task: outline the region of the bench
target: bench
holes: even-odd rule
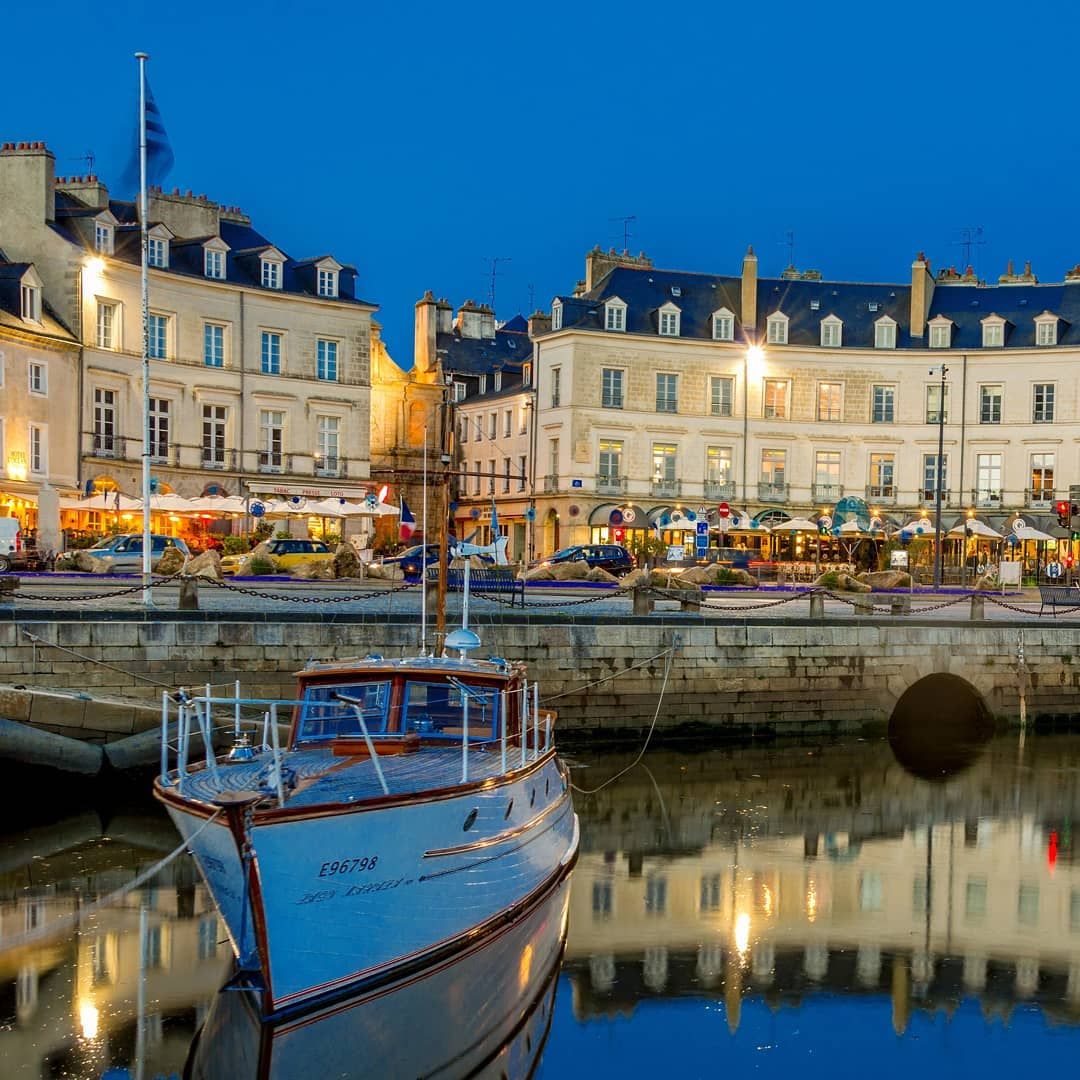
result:
[[[525,607],[525,582],[517,578],[513,568],[505,567],[487,567],[485,568],[470,568],[469,583],[470,593],[479,595],[497,593],[510,594],[512,606],[520,598],[521,607]],[[462,591],[464,587],[464,569],[450,568],[447,572],[446,588],[451,591]],[[438,566],[427,567],[427,579],[429,583],[437,584],[439,576]]]
[[[1055,614],[1058,607],[1069,608],[1080,607],[1080,590],[1075,586],[1038,585],[1041,601],[1039,615],[1048,605]]]

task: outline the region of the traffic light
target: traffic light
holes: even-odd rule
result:
[[[1071,528],[1071,516],[1075,511],[1068,501],[1058,501],[1055,505],[1059,525],[1065,528]]]

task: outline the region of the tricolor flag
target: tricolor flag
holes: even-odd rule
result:
[[[403,497],[400,506],[400,512],[399,533],[401,541],[408,541],[412,536],[416,528],[415,518]]]
[[[162,183],[171,170],[174,163],[174,154],[147,79],[146,87],[147,185],[152,186]],[[133,151],[122,179],[121,186],[125,193],[138,192],[140,187],[139,138],[139,119],[137,109]]]

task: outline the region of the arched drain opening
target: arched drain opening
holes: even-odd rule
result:
[[[956,676],[948,674],[935,674],[919,680],[901,696],[889,720],[888,737],[895,758],[904,769],[916,777],[929,780],[943,780],[965,769],[974,763],[993,735],[992,717],[981,697],[971,684]]]

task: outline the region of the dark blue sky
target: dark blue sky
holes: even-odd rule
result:
[[[528,307],[530,285],[543,307],[581,276],[585,250],[622,243],[621,215],[636,215],[630,246],[673,268],[735,273],[748,241],[759,251],[762,274],[776,274],[786,265],[785,231],[795,229],[796,263],[841,280],[907,280],[914,252],[923,247],[936,266],[961,262],[960,227],[983,226],[986,243],[975,250],[982,275],[1002,273],[1006,259],[1031,259],[1041,280],[1058,280],[1080,257],[1077,223],[1078,142],[1072,51],[1080,16],[1070,3],[952,5],[687,1],[681,4],[328,4],[322,0],[80,5],[63,0],[47,9],[19,3],[5,12],[4,92],[0,97],[0,139],[46,139],[63,174],[86,171],[77,156],[92,148],[105,179],[120,175],[136,84],[135,50],[151,52],[150,78],[177,160],[168,182],[243,207],[270,238],[297,257],[330,252],[360,269],[362,295],[380,304],[385,336],[397,361],[411,364],[413,303],[428,286],[454,303],[488,297],[487,258],[502,256],[496,310],[501,319]]]

